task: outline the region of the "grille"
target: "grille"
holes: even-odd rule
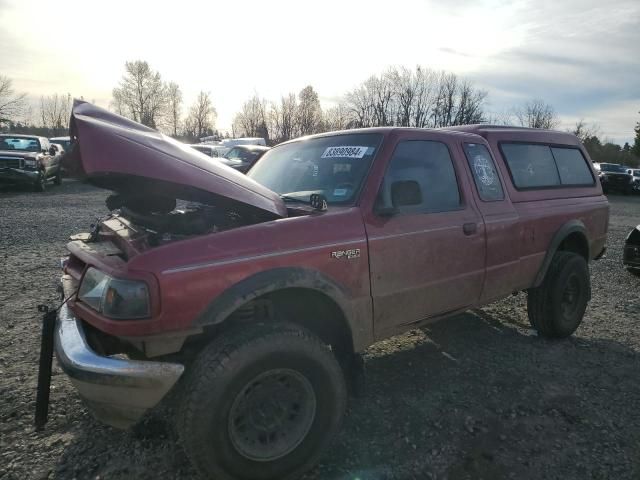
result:
[[[4,158],[0,157],[0,168],[23,168],[23,159],[17,158],[8,158],[4,157]]]

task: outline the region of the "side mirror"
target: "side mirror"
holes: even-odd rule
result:
[[[384,196],[381,192],[376,203],[375,212],[378,216],[389,217],[398,213],[399,207],[417,205],[422,204],[422,196],[420,187],[417,181],[409,180],[404,180],[402,181],[396,181],[391,184],[390,193],[390,197],[391,205],[384,201]]]
[[[391,198],[393,206],[396,207],[418,205],[422,203],[422,196],[419,184],[413,180],[405,180],[392,183],[391,188]]]

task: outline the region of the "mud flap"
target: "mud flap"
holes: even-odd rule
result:
[[[42,330],[40,356],[35,411],[35,424],[36,430],[42,431],[48,419],[48,413],[50,390],[54,341],[54,334],[56,319],[57,309],[49,310],[47,306],[43,305],[39,305],[38,310],[45,313],[42,317]]]

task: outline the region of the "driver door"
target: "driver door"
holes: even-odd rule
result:
[[[397,202],[391,209],[376,208],[365,219],[369,247],[371,286],[373,301],[376,338],[383,338],[406,329],[408,325],[466,308],[479,300],[485,273],[485,241],[483,221],[471,197],[467,195],[470,186],[459,161],[452,153],[457,151],[454,145],[449,145],[435,133],[429,132],[418,136],[414,133],[400,136],[387,166],[379,197],[379,202]]]

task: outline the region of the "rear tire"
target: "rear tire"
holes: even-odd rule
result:
[[[558,251],[554,256],[542,283],[539,287],[528,289],[527,306],[529,319],[531,324],[542,336],[550,338],[563,338],[572,334],[580,324],[591,296],[589,271],[587,263],[583,257],[573,252]]]
[[[58,186],[61,185],[62,181],[61,173],[59,169],[55,176],[53,181],[54,185]]]
[[[198,471],[206,478],[259,480],[296,478],[314,465],[339,429],[346,406],[347,393],[343,372],[331,351],[312,333],[291,324],[248,324],[224,334],[206,347],[198,356],[185,380],[184,395],[178,416],[177,427],[186,453]]]

